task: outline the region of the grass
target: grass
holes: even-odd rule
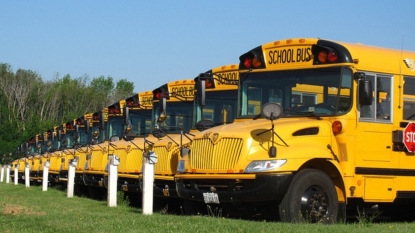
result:
[[[21,184],[17,185],[0,183],[0,233],[5,232],[9,233],[18,232],[317,232],[321,233],[328,232],[345,232],[349,233],[358,232],[415,232],[415,223],[362,223],[328,225],[303,223],[299,224],[293,224],[277,222],[251,221],[225,218],[213,210],[210,216],[192,216],[170,215],[162,212],[151,215],[143,215],[141,209],[129,207],[126,203],[111,208],[106,206],[106,202],[93,200],[82,197],[67,198],[65,192],[55,189],[50,189],[46,192],[42,192],[40,186],[32,186],[28,188]]]

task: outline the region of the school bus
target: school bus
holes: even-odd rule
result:
[[[85,185],[89,186],[90,195],[94,198],[99,198],[96,194],[101,196],[106,194],[104,188],[106,187],[105,178],[107,173],[108,163],[108,155],[113,154],[116,146],[113,142],[119,141],[122,137],[124,130],[124,124],[123,111],[125,103],[125,99],[113,104],[102,110],[102,111],[105,115],[98,120],[99,124],[97,128],[95,124],[93,127],[93,135],[99,128],[104,133],[103,137],[99,140],[97,140],[98,144],[91,145],[91,153],[88,160],[88,166],[85,167],[84,172],[84,179]],[[104,118],[104,121],[100,120]]]
[[[43,172],[45,164],[48,162],[50,163],[50,158],[51,154],[56,150],[53,148],[55,139],[55,135],[52,130],[48,130],[42,134],[41,137],[43,142],[41,144],[40,160],[37,182],[42,182],[43,180]],[[48,180],[49,182],[49,177]]]
[[[158,157],[158,161],[155,166],[154,195],[154,203],[160,202],[160,199],[173,198],[178,198],[175,187],[174,176],[177,170],[177,165],[182,153],[182,149],[186,148],[191,139],[193,134],[199,130],[202,131],[213,126],[231,123],[236,116],[238,72],[238,64],[217,67],[201,74],[194,79],[196,85],[190,87],[193,93],[196,86],[196,96],[192,104],[183,103],[181,104],[187,107],[182,109],[188,113],[187,118],[187,123],[184,121],[176,121],[175,125],[170,125],[178,128],[185,132],[190,132],[190,134],[182,134],[178,131],[170,133],[169,136],[164,138],[153,145],[152,150]],[[166,107],[168,116],[181,115],[172,111],[176,108],[173,103],[167,102]],[[180,93],[170,92],[165,95],[180,95]],[[193,101],[189,97],[187,101]],[[172,200],[174,203],[178,200]]]
[[[294,222],[303,218],[312,221],[334,222],[344,218],[346,211],[375,206],[386,213],[396,210],[394,214],[405,213],[415,197],[414,174],[415,169],[413,152],[406,148],[406,129],[414,115],[415,80],[414,69],[415,52],[383,48],[360,44],[346,43],[321,39],[295,38],[267,43],[257,47],[240,56],[239,70],[240,74],[239,85],[238,118],[252,118],[252,120],[216,127],[195,135],[190,147],[190,154],[180,161],[175,183],[179,196],[194,204],[203,203],[211,205],[232,206],[265,205],[273,208],[270,215],[279,216],[283,221]],[[261,109],[249,106],[250,100],[260,101]],[[301,86],[317,90],[305,92]],[[334,89],[338,94],[329,95]]]
[[[120,161],[118,168],[118,189],[123,191],[128,194],[140,192],[139,179],[139,175],[141,172],[143,156],[143,152],[147,150],[156,139],[151,136],[152,122],[152,111],[153,107],[152,99],[153,95],[152,91],[145,91],[134,95],[125,99],[124,116],[125,131],[123,134],[123,140],[113,142],[114,146],[114,154],[119,157]],[[134,201],[140,199],[131,194],[130,201]]]
[[[24,183],[25,183],[26,178],[30,180],[30,171],[31,171],[33,167],[32,163],[35,155],[37,154],[36,151],[37,146],[36,141],[36,136],[32,136],[29,140],[24,143],[24,157],[20,158],[19,161],[19,168],[18,172],[19,182]],[[25,169],[26,165],[29,169],[29,177],[26,177],[25,173]]]
[[[85,164],[86,160],[86,153],[87,147],[86,143],[88,139],[88,135],[85,129],[89,124],[88,118],[92,118],[92,114],[87,114],[83,116],[68,122],[64,124],[63,128],[65,129],[65,135],[62,139],[62,155],[61,153],[62,168],[59,173],[59,181],[63,183],[67,183],[68,179],[68,173],[71,160],[72,162],[74,159],[77,161],[77,165],[75,169],[75,173],[74,184],[83,184],[83,168],[81,163]]]
[[[78,140],[75,140],[74,149],[74,157],[77,161],[74,181],[75,185],[80,187],[84,186],[83,175],[84,169],[87,159],[87,154],[89,153],[90,137],[90,128],[92,127],[92,123],[93,113],[88,113],[83,116],[76,119],[75,122],[75,136]],[[75,191],[77,190],[75,187]]]
[[[92,187],[103,187],[103,176],[98,175],[103,174],[104,170],[102,167],[103,160],[105,159],[107,151],[108,144],[108,138],[105,125],[108,120],[108,107],[100,111],[93,113],[92,118],[92,126],[91,133],[90,144],[88,152],[86,156],[86,160],[84,165],[83,176],[84,185]]]
[[[44,135],[42,134],[37,134],[36,137],[36,150],[33,154],[33,155],[31,159],[30,181],[31,181],[35,184],[37,184],[42,181],[43,177],[41,176],[43,175],[41,171],[43,171],[42,166],[43,161],[42,160],[43,156],[42,155],[45,149],[44,139]]]
[[[52,186],[59,185],[59,176],[60,172],[62,169],[63,164],[65,161],[64,155],[62,152],[65,141],[66,131],[65,127],[64,129],[65,124],[58,126],[54,126],[53,129],[48,130],[48,139],[50,135],[50,140],[52,144],[50,148],[49,150],[48,148],[48,159],[50,164],[49,171],[48,180],[50,185]]]

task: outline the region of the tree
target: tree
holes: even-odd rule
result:
[[[130,82],[125,79],[121,79],[117,82],[116,86],[112,100],[113,103],[122,99],[128,98],[134,94],[134,83],[132,82]]]

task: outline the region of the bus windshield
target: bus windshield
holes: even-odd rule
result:
[[[270,102],[280,104],[284,110],[284,116],[290,117],[295,116],[308,116],[313,115],[324,116],[328,116],[344,114],[351,108],[352,102],[352,70],[340,67],[333,67],[329,68],[307,69],[251,73],[240,73],[240,87],[239,92],[240,98],[239,113],[240,117],[252,117],[257,116],[260,112],[261,106]]]
[[[151,118],[152,110],[140,110],[136,111],[130,111],[129,116],[129,120],[132,126],[132,131],[134,135],[141,136],[145,136],[151,133]]]
[[[84,128],[83,128],[79,130],[79,138],[78,140],[81,146],[85,146],[88,145],[89,141],[89,136],[86,132]]]
[[[115,136],[121,137],[123,135],[124,127],[124,121],[122,117],[116,117],[114,116],[110,118],[107,124],[108,124],[107,131],[108,129],[109,136],[108,138]]]
[[[221,91],[207,91],[205,94],[205,106],[201,107],[196,100],[194,103],[195,115],[193,125],[194,125],[201,120],[209,120],[213,122],[215,126],[230,123],[236,118],[237,90]]]
[[[161,123],[157,123],[157,120],[160,115],[159,110],[159,102],[154,103],[153,114],[153,119],[155,128],[165,129],[169,133],[180,133],[182,130],[186,132],[190,131],[192,127],[193,109],[192,110],[193,101],[181,102],[167,102],[166,110],[167,116],[166,120]]]

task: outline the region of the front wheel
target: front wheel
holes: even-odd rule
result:
[[[337,217],[339,205],[335,188],[331,179],[324,173],[318,170],[312,169],[304,169],[296,174],[285,196],[279,206],[279,213],[282,221],[289,222],[302,222],[300,221],[315,223],[321,222],[328,223],[333,223],[337,222]]]

